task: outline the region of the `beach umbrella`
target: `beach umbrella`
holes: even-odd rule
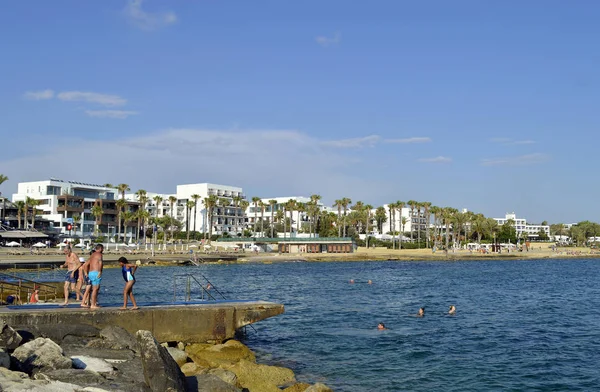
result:
[[[61,248],[65,246],[67,246],[67,244],[65,243],[59,243],[58,245],[57,243],[57,247],[61,247]]]
[[[31,246],[40,248],[42,247],[46,247],[47,245],[45,243],[39,242],[37,243],[36,243],[33,245]]]
[[[75,247],[82,248],[85,246],[83,243],[79,243],[75,245]]]
[[[19,243],[15,241],[12,241],[5,244],[5,245],[9,247],[16,247],[21,246],[20,243]]]

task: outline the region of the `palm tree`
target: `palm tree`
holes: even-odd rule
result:
[[[394,235],[395,217],[395,213],[396,203],[393,202],[388,204],[388,208],[390,219],[390,230],[392,238],[392,249],[395,249]]]
[[[197,212],[197,205],[198,201],[201,197],[201,196],[197,194],[194,194],[190,196],[193,199],[194,203],[194,223],[193,227],[194,235],[194,240],[196,240],[196,230]]]
[[[368,204],[366,206],[365,204],[366,216],[366,226],[365,231],[366,235],[365,240],[366,247],[368,250],[369,244],[369,225],[371,218],[371,210],[373,209],[373,205]]]
[[[141,228],[143,232],[145,232],[144,227],[142,227],[143,214],[138,213],[141,211],[145,211],[146,205],[148,199],[146,190],[142,189],[139,189],[135,194],[137,199],[140,204],[138,210],[136,214],[137,222],[137,229],[136,238],[139,242],[139,233]]]
[[[417,202],[413,200],[409,200],[406,204],[410,207],[410,214],[411,228],[410,235],[411,243],[413,242],[413,238],[414,224],[415,221],[414,216],[414,212]]]
[[[5,221],[6,213],[5,211],[6,209],[6,205],[5,201],[6,199],[4,196],[2,199],[3,204],[2,213],[2,214],[0,217],[0,223]],[[0,174],[0,185],[7,181],[8,179],[8,177],[6,175],[2,174]]]
[[[421,224],[421,205],[423,205],[419,202],[415,202],[415,206],[418,224],[417,227],[417,235],[418,247],[420,250],[420,244]]]
[[[424,213],[426,225],[426,247],[429,248],[430,246],[429,228],[430,224],[430,211],[432,204],[431,202],[424,202],[423,201],[422,206],[424,210]]]
[[[333,207],[337,207],[337,211],[338,211],[337,215],[338,219],[337,218],[338,230],[338,237],[341,237],[342,233],[341,232],[341,219],[342,203],[342,199],[337,199],[339,200],[335,200]]]
[[[215,195],[210,195],[209,197],[204,199],[203,201],[205,204],[206,209],[208,216],[208,242],[210,243],[212,237],[212,233],[213,223],[212,225],[213,217],[213,209],[217,206],[218,202],[218,197]]]
[[[295,208],[298,213],[298,218],[296,222],[296,232],[299,233],[300,231],[301,214],[306,211],[306,206],[304,203],[298,202],[297,201]]]
[[[150,218],[150,212],[144,209],[138,209],[137,213],[137,218],[141,221],[142,225],[142,229],[143,241],[145,245],[146,243],[146,225],[148,222]]]
[[[192,208],[194,208],[196,204],[196,202],[192,200],[188,200],[186,203],[186,215],[187,217],[186,222],[187,228],[186,226],[187,237],[187,241],[189,244],[190,223],[190,219],[189,218],[191,214]]]
[[[30,202],[30,204],[32,207],[31,226],[32,230],[35,230],[35,216],[37,215],[37,211],[36,207],[40,205],[41,203],[41,201],[36,199],[32,199]]]
[[[293,231],[293,213],[296,208],[296,204],[297,204],[296,200],[290,198],[286,204],[286,210],[289,212],[290,216],[290,222],[289,226],[290,232],[290,238],[292,237]]]
[[[126,200],[122,199],[120,199],[116,201],[117,210],[118,224],[118,235],[116,243],[118,244],[120,242],[121,238],[121,228],[123,220],[123,214],[125,213],[125,209],[127,205],[127,204]],[[102,201],[100,201],[100,206],[102,203]]]
[[[399,249],[402,249],[403,237],[404,228],[407,222],[408,222],[408,218],[404,216],[401,216],[400,219],[400,228],[401,226],[400,234],[399,245]]]
[[[125,192],[130,191],[130,188],[128,184],[126,184],[122,183],[122,184],[117,185],[116,188],[121,196],[121,199],[125,199]],[[109,185],[111,184],[106,184]]]
[[[259,207],[261,211],[261,236],[264,236],[264,216],[266,208],[266,204],[261,200],[259,202]]]
[[[31,204],[33,200],[31,197],[26,197],[24,204],[24,210],[23,225],[23,227],[26,231],[28,227],[27,220],[29,211],[29,207]]]
[[[438,232],[440,233],[439,235],[441,235],[440,218],[441,211],[440,207],[435,206],[431,206],[429,209],[430,213],[433,215],[434,227],[433,235],[434,241],[433,247],[438,247]]]
[[[485,232],[486,231],[485,218],[483,214],[475,214],[473,218],[472,219],[472,231],[473,233],[477,233],[478,243],[479,244],[481,244],[481,239]]]
[[[387,214],[385,209],[383,206],[379,206],[376,210],[375,215],[375,220],[377,225],[377,229],[380,234],[382,234],[383,228],[383,223],[387,221]]]
[[[274,236],[274,228],[275,224],[274,219],[274,212],[275,206],[277,203],[277,201],[275,200],[269,200],[270,209],[271,215],[271,238],[275,237]]]
[[[350,198],[342,198],[342,205],[344,221],[343,232],[343,237],[346,237],[346,216],[347,210],[352,201]]]
[[[75,234],[77,231],[77,227],[81,221],[81,215],[79,214],[73,214],[72,218],[74,223]],[[82,232],[81,234],[82,239],[84,235],[83,232],[83,225],[81,225]]]
[[[159,195],[156,195],[152,198],[155,202],[156,208],[155,215],[155,219],[154,223],[158,226],[158,219],[159,207],[162,203],[164,199],[163,198],[163,197]],[[158,229],[154,230],[154,224],[153,227],[153,241],[155,245],[157,243]],[[164,240],[164,235],[163,238]]]
[[[18,228],[19,229],[23,228],[22,227],[22,224],[21,217],[25,210],[25,202],[23,201],[17,201],[13,204],[15,204],[17,208]]]
[[[91,212],[92,214],[95,218],[95,230],[94,230],[96,234],[99,233],[99,227],[101,220],[101,218],[104,213],[104,212],[101,205],[96,202],[92,208],[91,207]]]
[[[256,235],[257,229],[257,218],[258,208],[258,204],[261,199],[260,198],[255,196],[256,197],[252,197],[252,203],[254,206],[254,222],[253,229],[254,235]]]
[[[314,235],[316,238],[316,221],[320,210],[318,205],[320,200],[322,199],[322,195],[314,194],[310,196],[311,201],[314,205],[312,209],[311,208],[312,215],[311,222],[312,220],[311,227],[311,231],[314,231]]]
[[[173,219],[175,219],[174,212],[174,208],[177,201],[177,197],[172,195],[168,198],[170,205],[170,217]],[[171,238],[172,242],[174,240],[174,236],[173,231],[174,227],[172,225],[170,228],[171,234]]]
[[[239,202],[240,211],[242,212],[242,219],[244,219],[245,213],[250,204],[247,200],[243,199]],[[244,230],[242,230],[242,236]]]
[[[395,202],[395,207],[398,213],[398,223],[401,223],[402,215],[402,211],[404,207],[405,209],[405,202],[399,200]],[[401,225],[399,233],[399,238],[402,238],[404,234],[404,229],[402,225]],[[401,249],[401,245],[399,242],[399,249]],[[394,227],[396,223],[394,220]]]

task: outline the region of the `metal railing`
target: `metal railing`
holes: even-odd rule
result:
[[[56,299],[57,295],[57,288],[52,285],[38,282],[34,280],[24,278],[16,275],[5,273],[0,273],[0,297],[3,301],[6,295],[17,294],[17,301],[21,303],[24,302],[30,302],[31,295],[37,288],[38,292],[38,296],[40,300],[46,301],[50,299]],[[23,294],[26,294],[26,300],[23,302]]]
[[[192,274],[177,274],[173,275],[173,302],[178,301],[178,293],[181,289],[182,283],[184,287],[183,301],[187,302],[191,301],[194,294],[198,294],[199,298],[194,298],[197,300],[208,301],[212,300],[215,301],[216,299],[210,291],[212,290],[219,295],[223,299],[227,298],[203,275],[199,273],[199,274],[206,283],[204,284],[195,276]]]

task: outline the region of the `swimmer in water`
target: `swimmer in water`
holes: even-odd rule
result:
[[[367,283],[369,284],[372,284],[372,281],[370,280],[369,279]]]
[[[454,305],[450,305],[448,313],[450,315],[455,315],[456,313],[456,309]]]
[[[354,283],[354,279],[350,279],[349,283],[353,284]]]
[[[422,308],[419,308],[419,310],[417,314],[417,317],[424,317],[425,314],[424,307],[420,307]]]
[[[387,329],[384,324],[385,323],[379,323],[377,327],[378,330],[385,330]]]

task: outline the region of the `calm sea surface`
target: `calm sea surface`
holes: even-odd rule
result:
[[[299,381],[326,383],[336,391],[532,391],[600,391],[600,260],[572,259],[530,261],[285,263],[152,268],[139,268],[135,289],[140,302],[147,300],[173,300],[173,274],[202,273],[230,299],[257,299],[284,303],[286,314],[254,324],[257,332],[249,330],[244,342],[256,352],[260,362],[293,368]],[[102,303],[118,301],[123,284],[119,269],[106,269],[103,278]],[[451,303],[457,306],[457,316],[444,315]],[[420,319],[413,316],[422,305],[427,315]],[[384,322],[389,330],[379,332],[376,328],[378,322]]]

